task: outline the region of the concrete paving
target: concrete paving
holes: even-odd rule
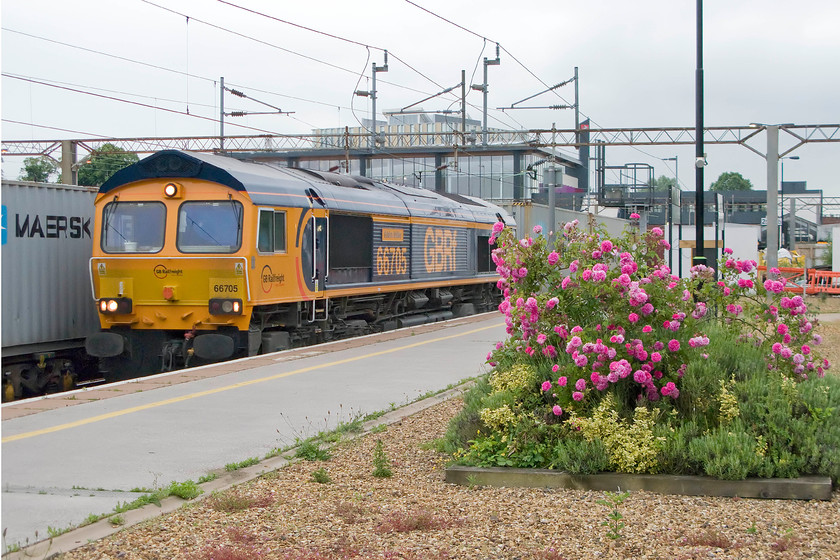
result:
[[[169,486],[172,481],[196,480],[210,472],[223,472],[226,464],[257,457],[366,414],[392,408],[486,371],[485,356],[495,342],[505,337],[504,325],[498,313],[484,315],[200,368],[123,384],[56,396],[54,407],[45,406],[46,399],[4,405],[2,428],[2,527],[5,532],[4,547],[32,542],[84,521],[91,514],[110,513],[116,505],[139,497],[131,489]]]

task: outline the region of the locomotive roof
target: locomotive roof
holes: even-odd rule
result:
[[[247,161],[221,155],[173,150],[165,150],[151,155],[117,172],[101,186],[99,193],[103,194],[127,184],[146,179],[165,179],[194,178],[219,183],[238,191],[246,192],[255,205],[298,207],[322,206],[333,211],[389,214],[393,215],[437,218],[494,223],[502,216],[509,225],[514,221],[503,209],[480,199],[375,181],[368,178],[299,168],[291,168],[268,162]]]

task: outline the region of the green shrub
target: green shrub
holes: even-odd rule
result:
[[[464,394],[464,405],[461,410],[449,424],[445,436],[436,442],[436,450],[451,456],[461,449],[468,447],[470,441],[483,431],[489,432],[480,419],[480,411],[484,406],[484,400],[492,390],[486,375],[479,378],[473,386]]]
[[[574,438],[567,438],[557,442],[553,449],[551,466],[559,470],[573,474],[592,474],[607,470],[609,459],[606,448],[599,438],[591,440]]]
[[[689,420],[672,426],[670,422],[662,422],[653,430],[656,436],[664,438],[659,457],[660,472],[678,475],[697,475],[703,473],[702,463],[691,458],[689,451],[689,446],[691,442],[702,435],[703,431],[696,422]]]
[[[714,478],[729,480],[742,480],[757,470],[762,460],[756,439],[747,432],[740,421],[736,421],[730,426],[719,428],[689,442],[689,458],[701,464],[705,474]]]

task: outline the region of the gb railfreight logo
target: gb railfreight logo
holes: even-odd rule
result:
[[[285,278],[284,274],[274,274],[270,266],[266,265],[262,268],[261,279],[262,289],[264,293],[269,294],[274,284],[283,285]]]
[[[162,264],[159,264],[154,267],[153,271],[155,276],[159,279],[164,279],[171,275],[174,276],[183,276],[183,269],[171,269]]]

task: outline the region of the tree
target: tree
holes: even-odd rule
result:
[[[50,182],[50,176],[57,173],[58,165],[55,161],[45,156],[29,157],[24,159],[23,166],[23,172],[19,177],[20,180],[38,182]]]
[[[750,180],[746,179],[738,172],[723,172],[716,181],[711,184],[710,189],[712,191],[743,191],[752,190],[753,186]]]
[[[669,191],[671,187],[675,185],[676,181],[674,177],[668,177],[662,174],[660,177],[654,180],[652,178],[650,183],[655,191]]]
[[[88,156],[79,167],[78,176],[78,184],[88,186],[100,186],[116,172],[129,165],[136,163],[139,159],[136,154],[128,153],[110,143],[105,143],[99,149]]]

